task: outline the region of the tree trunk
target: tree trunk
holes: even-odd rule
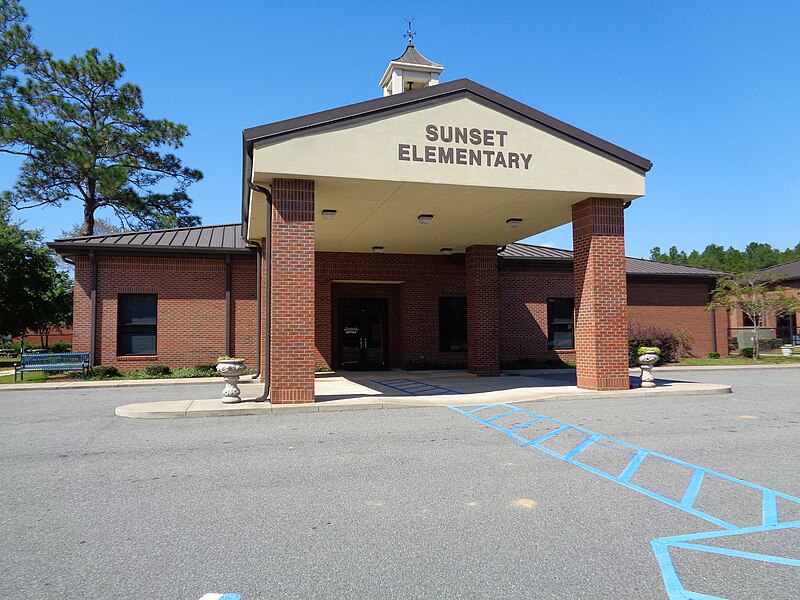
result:
[[[84,218],[81,235],[86,236],[94,235],[95,218],[94,213],[96,209],[96,182],[89,178],[86,183],[86,193],[84,201]]]
[[[759,355],[759,326],[755,325],[753,329],[753,350],[754,348],[753,359],[758,361]]]

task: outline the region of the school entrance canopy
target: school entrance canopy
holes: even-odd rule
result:
[[[489,376],[499,373],[496,349],[481,348],[497,344],[496,331],[499,319],[496,255],[501,246],[573,221],[575,236],[576,347],[579,386],[594,389],[628,388],[623,207],[645,193],[645,174],[652,166],[648,160],[466,79],[437,85],[439,65],[422,63],[408,48],[404,56],[391,63],[384,78],[385,97],[244,131],[243,234],[248,241],[263,245],[269,293],[265,333],[273,403],[313,401],[314,311],[314,252],[365,253],[428,255],[466,254],[470,372]]]

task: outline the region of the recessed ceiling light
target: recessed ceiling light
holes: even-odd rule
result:
[[[418,216],[418,220],[420,224],[427,224],[431,223],[434,217],[432,214],[421,214]]]
[[[507,219],[506,223],[509,228],[516,228],[520,226],[523,220],[520,218],[511,218]]]
[[[372,250],[374,253],[383,253],[384,249],[384,247],[382,246],[374,246],[373,245]]]
[[[453,253],[453,249],[451,248],[446,247],[440,249],[440,253],[443,255],[452,255]]]
[[[324,220],[334,220],[337,214],[337,211],[332,209],[324,209],[321,213]]]

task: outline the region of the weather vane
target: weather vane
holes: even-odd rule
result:
[[[417,32],[412,31],[412,23],[414,18],[411,19],[404,19],[408,25],[407,32],[402,36],[408,38],[408,44],[411,45],[413,44],[413,39]]]

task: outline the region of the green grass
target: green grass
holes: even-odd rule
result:
[[[17,377],[17,383],[40,383],[47,380],[47,373],[41,372],[24,373],[25,380],[21,380],[19,374]],[[14,374],[10,375],[0,376],[0,385],[5,384],[14,384]]]
[[[800,364],[800,356],[785,357],[783,356],[762,356],[759,360],[750,359],[742,357],[732,357],[715,359],[701,358],[689,358],[683,359],[678,363],[674,364],[670,366],[719,366],[742,365],[759,365],[782,364]]]

